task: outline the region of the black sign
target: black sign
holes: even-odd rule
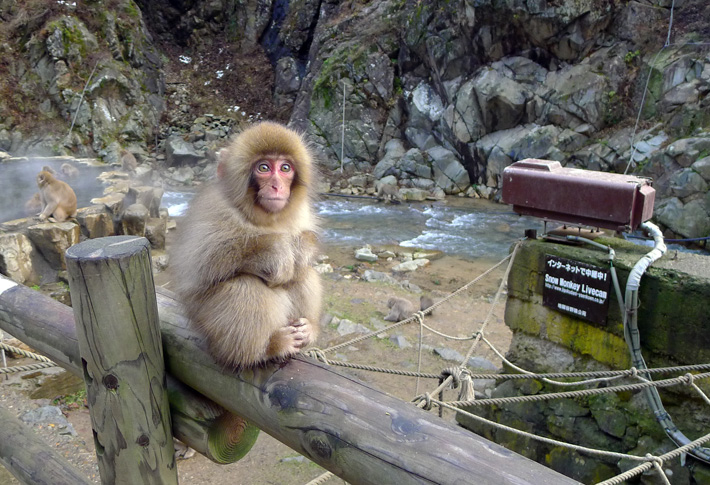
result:
[[[546,255],[546,268],[544,276],[543,303],[544,305],[589,321],[601,324],[606,322],[611,282],[609,270],[601,268],[588,264],[551,255]]]

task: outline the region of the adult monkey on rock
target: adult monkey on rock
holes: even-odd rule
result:
[[[119,153],[121,166],[124,171],[130,174],[134,173],[137,168],[137,161],[134,155],[129,151],[125,149],[121,149]]]
[[[51,216],[58,222],[62,222],[72,217],[75,217],[77,213],[77,199],[74,191],[67,183],[57,179],[50,172],[43,170],[37,176],[37,184],[39,188],[39,197],[42,209],[39,215],[40,220],[46,220]]]
[[[212,355],[222,364],[234,368],[251,367],[270,360],[284,360],[314,341],[318,334],[321,300],[320,276],[311,267],[317,252],[317,221],[312,210],[315,170],[311,154],[301,136],[285,126],[271,122],[262,122],[243,131],[220,153],[216,180],[195,197],[179,227],[171,258],[177,281],[176,291],[182,300],[190,320],[206,338]]]

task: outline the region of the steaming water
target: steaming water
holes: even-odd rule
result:
[[[60,168],[63,163],[69,163],[79,170],[77,178],[62,179],[69,184],[76,193],[79,208],[90,205],[90,200],[103,194],[103,187],[96,177],[109,168],[98,166],[89,166],[65,159],[50,159],[41,158],[24,161],[18,161],[0,162],[0,222],[31,216],[26,211],[24,205],[38,190],[36,183],[36,176],[45,164],[60,174]]]
[[[409,204],[391,205],[367,200],[323,197],[316,205],[317,212],[323,219],[323,236],[326,242],[340,244],[345,246],[398,244],[407,247],[441,250],[449,255],[472,259],[482,258],[501,259],[507,255],[511,244],[524,235],[524,230],[530,228],[541,228],[540,222],[534,219],[513,214],[507,206],[480,200],[465,200],[465,204],[455,199],[449,203]],[[187,207],[191,193],[166,192],[163,198],[163,204],[172,216],[180,216]]]

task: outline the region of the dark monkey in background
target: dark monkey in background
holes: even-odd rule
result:
[[[194,326],[206,337],[212,354],[221,364],[236,368],[250,367],[266,361],[289,358],[317,338],[321,304],[321,281],[312,264],[317,254],[317,221],[312,210],[315,170],[311,154],[301,136],[285,126],[270,122],[262,122],[243,131],[220,153],[216,181],[205,187],[192,201],[184,219],[179,225],[177,239],[173,247],[171,262],[175,270],[176,289]]]

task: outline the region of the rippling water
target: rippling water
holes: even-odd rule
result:
[[[327,198],[317,204],[318,211],[325,220],[324,233],[326,239],[353,245],[364,244],[398,244],[402,246],[441,250],[449,255],[470,258],[501,258],[508,254],[509,246],[523,235],[525,228],[539,228],[540,223],[534,219],[521,217],[513,213],[508,206],[477,200],[466,200],[464,204],[453,205],[453,200],[448,203],[410,204],[391,205],[369,201],[351,200],[331,200]]]
[[[394,205],[368,200],[325,197],[316,203],[317,212],[323,219],[323,235],[326,242],[348,246],[396,244],[407,247],[441,250],[449,255],[471,259],[482,258],[499,259],[507,255],[511,244],[523,236],[524,230],[530,228],[541,229],[541,223],[535,219],[516,215],[511,211],[510,207],[481,200],[459,199],[433,203],[406,203]],[[172,216],[182,215],[192,194],[172,192],[166,192],[162,202]]]

